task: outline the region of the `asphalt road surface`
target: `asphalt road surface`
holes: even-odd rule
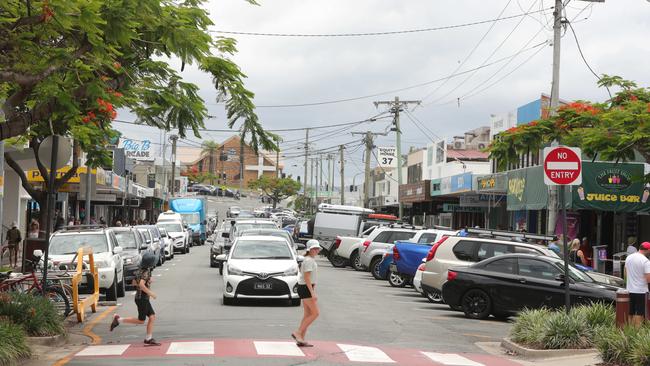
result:
[[[154,333],[161,346],[144,346],[145,327],[123,324],[109,333],[110,313],[95,325],[92,331],[101,338],[100,346],[87,346],[70,359],[68,365],[328,365],[355,364],[444,365],[470,366],[515,364],[502,357],[485,354],[475,343],[498,341],[508,333],[511,323],[496,320],[480,321],[471,320],[443,305],[431,304],[411,288],[393,288],[385,281],[374,280],[369,273],[334,268],[324,259],[320,259],[318,291],[321,314],[308,333],[307,340],[314,344],[314,348],[297,348],[289,336],[301,319],[303,308],[290,306],[287,302],[253,301],[235,306],[224,306],[221,301],[222,283],[217,269],[209,267],[209,247],[193,247],[188,255],[177,254],[175,258],[155,270],[152,288],[159,297],[152,302],[158,318]],[[127,296],[121,299],[116,310],[121,316],[137,316],[132,291],[128,291]],[[210,204],[224,211],[230,203],[214,200]],[[258,206],[253,200],[239,206]]]

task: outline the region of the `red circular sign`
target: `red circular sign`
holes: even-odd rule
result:
[[[556,147],[547,150],[544,159],[544,171],[547,179],[557,185],[570,185],[577,181],[581,176],[581,171],[582,167],[581,162],[581,157],[572,149],[565,147]]]

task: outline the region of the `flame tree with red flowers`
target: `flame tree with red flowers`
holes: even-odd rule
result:
[[[243,82],[246,77],[230,57],[237,51],[234,39],[213,36],[208,30],[212,24],[203,0],[123,0],[115,1],[93,0],[32,0],[27,1],[4,1],[0,7],[0,139],[27,145],[36,152],[45,137],[54,134],[71,137],[75,142],[72,170],[50,183],[46,167],[37,161],[46,188],[58,189],[76,173],[80,151],[87,152],[89,166],[110,165],[110,157],[105,145],[118,134],[111,126],[119,110],[128,110],[137,117],[139,123],[167,130],[176,129],[181,138],[190,133],[198,137],[208,115],[204,100],[198,95],[198,86],[183,80],[182,73],[186,65],[193,65],[212,79],[215,90],[216,102],[224,102],[229,128],[235,127],[248,138],[253,149],[277,150],[278,136],[264,131],[255,112],[252,92],[246,89]],[[45,195],[28,182],[23,171],[6,153],[6,161],[21,178],[23,186],[47,213]],[[180,64],[180,73],[170,64]]]
[[[650,164],[650,89],[637,86],[637,84],[617,76],[604,75],[597,84],[601,87],[618,88],[616,94],[606,102],[596,103],[578,101],[560,107],[556,115],[513,128],[498,134],[487,149],[492,159],[496,159],[499,169],[504,170],[511,164],[517,164],[520,154],[535,153],[555,140],[564,145],[578,147],[591,158],[608,161],[629,161],[641,157]],[[650,182],[650,175],[644,178]]]

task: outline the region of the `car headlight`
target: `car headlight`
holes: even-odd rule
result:
[[[294,266],[290,268],[283,273],[284,276],[294,276],[298,275],[298,267],[296,266]]]
[[[132,257],[126,257],[128,258],[124,258],[124,264],[132,264],[134,262]]]
[[[239,276],[243,275],[243,271],[232,265],[228,265],[228,274],[230,275],[234,275]]]

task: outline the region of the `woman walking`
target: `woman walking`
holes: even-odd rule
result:
[[[312,239],[307,242],[306,254],[305,258],[301,265],[298,283],[298,292],[303,304],[304,314],[298,330],[294,331],[291,335],[299,347],[312,347],[312,345],[304,341],[309,326],[319,317],[319,311],[315,289],[317,281],[317,264],[315,259],[321,249],[319,241]]]
[[[588,265],[587,259],[583,252],[580,248],[581,244],[580,240],[577,238],[572,241],[569,254],[569,258],[572,263],[579,264],[586,266]]]

